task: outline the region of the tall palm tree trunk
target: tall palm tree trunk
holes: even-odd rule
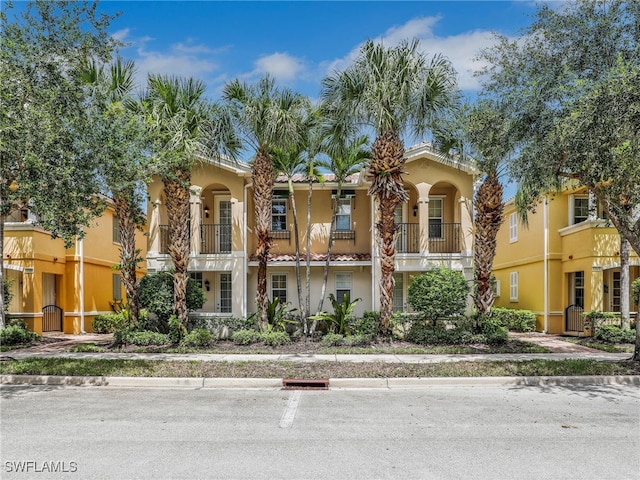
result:
[[[336,226],[339,203],[339,199],[341,195],[340,185],[337,191],[336,197],[333,201],[333,213],[329,232],[329,236],[327,244],[327,251],[323,274],[323,281],[321,290],[321,294],[317,311],[318,312],[322,311],[328,280],[328,275],[330,263],[330,257],[334,241],[334,234]],[[315,328],[317,321],[314,321],[312,332]]]
[[[170,178],[164,178],[163,182],[165,186],[166,200],[166,205],[169,227],[169,253],[174,263],[174,313],[185,328],[188,320],[188,313],[186,301],[186,291],[188,279],[187,272],[190,245],[189,228],[190,210],[189,206],[190,194],[189,190],[190,180],[190,172],[186,170],[177,170],[176,175],[177,179]]]
[[[476,195],[476,212],[474,242],[474,270],[476,289],[474,300],[475,307],[479,313],[489,314],[494,302],[494,291],[491,284],[491,276],[496,250],[496,237],[504,218],[503,189],[496,172],[490,172],[482,183]]]
[[[302,292],[301,270],[300,257],[300,244],[297,211],[295,198],[292,179],[289,179],[289,192],[293,216],[294,228],[294,239],[296,260],[295,258],[296,265],[295,269],[297,286],[298,302],[298,310],[302,313],[303,306],[304,302]]]
[[[268,322],[267,311],[269,301],[267,293],[267,261],[272,242],[270,234],[274,177],[273,165],[268,155],[259,149],[254,162],[253,171],[254,199],[256,223],[257,246],[256,255],[258,259],[257,285],[256,300],[260,325],[261,329],[266,330]]]
[[[312,202],[313,178],[310,176],[308,180],[307,216],[306,235],[306,277],[305,286],[306,290],[305,307],[303,314],[304,328],[304,333],[308,334],[308,318],[310,314],[310,308],[311,290],[310,286],[311,266],[311,210]]]
[[[368,193],[376,196],[379,215],[379,220],[376,226],[378,233],[378,243],[381,266],[380,295],[380,334],[385,335],[391,335],[391,318],[393,314],[393,294],[394,284],[396,227],[395,220],[395,210],[397,205],[408,200],[408,196],[403,185],[402,175],[405,162],[403,143],[396,132],[391,129],[378,135],[372,146],[371,157],[369,167],[372,178],[372,184]]]
[[[138,322],[139,305],[138,298],[136,270],[137,264],[137,253],[135,239],[135,235],[136,225],[134,221],[130,206],[126,199],[135,197],[132,192],[128,192],[121,195],[115,195],[114,201],[115,205],[115,211],[118,218],[121,238],[120,239],[121,246],[120,257],[120,267],[122,278],[126,293],[130,325],[135,327]]]

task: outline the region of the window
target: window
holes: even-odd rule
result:
[[[352,277],[351,273],[347,272],[340,272],[335,274],[336,292],[335,296],[338,303],[341,303],[345,295],[348,294],[351,302],[352,298],[351,294],[352,284]]]
[[[514,242],[518,240],[518,224],[517,213],[512,213],[509,217],[509,230],[510,242]]]
[[[589,218],[589,201],[588,196],[573,196],[573,215],[572,224],[576,224],[585,221]]]
[[[573,304],[580,306],[582,308],[584,308],[584,271],[581,271],[573,273],[573,287],[572,292],[573,296],[572,300]]]
[[[442,238],[443,208],[443,198],[429,198],[429,206],[428,210],[429,214],[429,238]]]
[[[393,291],[393,312],[404,312],[404,294],[403,296],[404,288],[404,275],[401,273],[394,273],[394,277],[395,283]]]
[[[200,288],[204,290],[203,285],[203,276],[202,272],[189,272],[189,274],[190,278],[194,280],[198,285]]]
[[[492,277],[492,281],[491,285],[494,293],[494,297],[496,298],[500,297],[501,293],[501,281]]]
[[[614,312],[621,312],[621,272],[613,272],[613,286],[612,291],[611,310]]]
[[[517,302],[518,300],[518,272],[511,272],[510,275],[510,301],[513,302]]]
[[[287,302],[287,274],[271,274],[271,288],[272,300],[278,298],[281,304]]]
[[[341,231],[346,231],[351,230],[351,199],[341,198],[338,201],[336,220],[336,230]]]
[[[117,273],[112,275],[112,281],[113,299],[116,301],[122,301],[122,278],[120,273]]]
[[[277,198],[272,199],[272,214],[271,231],[283,231],[287,230],[287,199]]]
[[[119,221],[118,217],[114,214],[112,218],[113,223],[112,230],[112,241],[115,243],[121,243],[121,233]]]
[[[224,272],[219,274],[219,304],[218,311],[221,313],[232,313],[232,291],[231,272]]]

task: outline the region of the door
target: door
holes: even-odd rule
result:
[[[215,253],[227,253],[231,252],[232,242],[231,234],[232,230],[232,217],[231,200],[229,196],[216,196],[215,203],[215,209],[214,220],[216,225],[215,228],[215,243],[216,249]]]

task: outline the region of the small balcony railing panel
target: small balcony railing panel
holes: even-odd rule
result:
[[[205,254],[209,254],[230,253],[232,250],[232,224],[201,224],[201,249],[200,253]]]
[[[400,223],[396,225],[397,229],[396,248],[396,253],[419,253],[420,249],[420,231],[418,223]]]
[[[438,223],[438,224],[429,224],[429,253],[457,253],[461,252],[461,223]]]

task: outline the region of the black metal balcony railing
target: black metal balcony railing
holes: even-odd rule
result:
[[[201,253],[206,254],[229,253],[232,251],[232,228],[231,224],[201,224]]]
[[[461,252],[461,223],[440,223],[429,225],[429,253],[457,253]]]
[[[232,250],[232,226],[229,224],[200,224],[201,242],[201,246],[200,253],[206,254],[225,253],[230,253]],[[169,225],[159,225],[160,241],[160,254],[168,254],[169,238]]]
[[[461,250],[461,224],[457,223],[440,223],[429,225],[429,253],[459,253]],[[420,227],[418,223],[401,223],[397,225],[397,232],[396,249],[397,253],[420,253]]]
[[[419,253],[420,249],[420,231],[418,223],[400,223],[396,225],[397,229],[396,249],[397,253]]]

